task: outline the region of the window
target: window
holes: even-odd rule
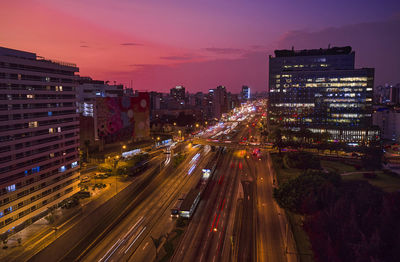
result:
[[[78,166],[78,162],[76,161],[71,164],[71,168],[74,168]]]
[[[27,98],[32,99],[35,97],[33,94],[27,94],[27,96],[26,94]]]
[[[52,116],[52,112],[50,110],[48,113],[48,116]]]
[[[45,77],[45,81],[48,82],[50,82],[50,77]]]
[[[29,128],[33,128],[38,127],[38,122],[36,121],[32,121],[34,122],[29,122]]]
[[[32,168],[32,174],[35,173],[40,172],[40,166],[39,166]]]
[[[53,133],[54,132],[54,128],[49,128],[49,133]]]
[[[7,192],[12,192],[16,190],[15,184],[11,185],[6,187]]]
[[[65,166],[61,166],[59,169],[59,172],[63,172],[67,169],[66,168]]]

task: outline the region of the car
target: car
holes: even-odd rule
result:
[[[89,182],[90,181],[90,177],[89,176],[85,176],[81,178],[81,182]]]

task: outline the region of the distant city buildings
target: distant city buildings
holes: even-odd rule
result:
[[[80,70],[73,64],[43,58],[31,53],[0,47],[0,166],[0,234],[14,229],[17,231],[37,220],[47,213],[49,208],[58,206],[60,202],[78,192],[79,176],[79,121],[76,104],[76,73]]]
[[[242,99],[245,100],[249,100],[251,98],[250,87],[244,85],[243,87],[242,85],[242,93],[241,91]]]
[[[170,91],[170,96],[175,99],[175,100],[181,104],[184,104],[185,100],[185,87],[181,86],[176,86],[175,88],[171,88]]]
[[[374,76],[374,69],[370,68],[354,69],[355,54],[350,47],[333,47],[335,48],[294,51],[296,50],[275,50],[275,57],[269,56],[269,121],[271,125],[279,125],[292,130],[308,129],[316,133],[329,132],[332,141],[345,142],[355,144],[363,144],[369,141],[379,139],[379,130],[372,127],[372,107]]]
[[[389,85],[379,86],[375,87],[374,92],[374,102],[375,104],[396,105],[400,105],[400,83],[396,85]]]

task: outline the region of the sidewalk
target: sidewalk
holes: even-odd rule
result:
[[[51,224],[44,218],[41,219],[19,232],[13,235],[8,238],[7,249],[0,249],[0,261],[26,261],[32,256],[50,244],[82,219],[107,201],[130,184],[141,178],[139,177],[135,178],[119,179],[116,192],[115,181],[115,177],[112,177],[97,181],[106,184],[106,188],[92,190],[91,186],[89,186],[89,190],[92,194],[90,198],[81,199],[80,204],[69,209],[58,208],[54,213],[55,221]],[[18,239],[21,239],[21,244],[18,243]]]

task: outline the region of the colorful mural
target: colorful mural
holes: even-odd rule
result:
[[[135,139],[148,137],[150,133],[150,126],[149,119],[150,109],[149,94],[146,92],[141,92],[138,96],[130,97],[127,96],[123,97],[114,97],[96,98],[97,116],[97,122],[98,136],[110,142],[116,141],[122,139],[128,139],[130,138]]]

